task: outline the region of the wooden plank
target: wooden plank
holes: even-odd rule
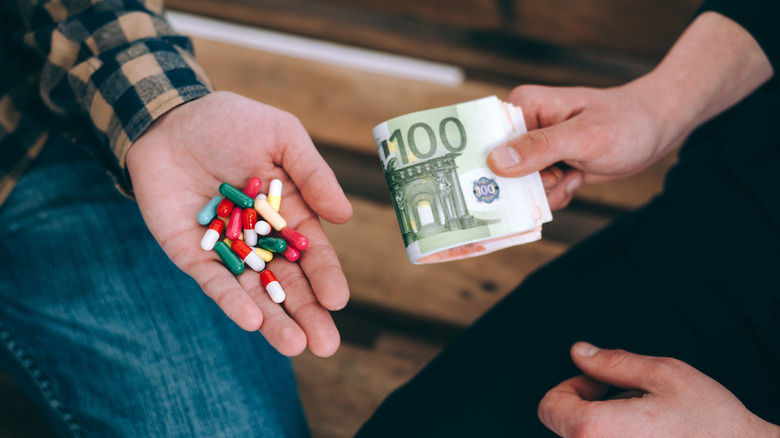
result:
[[[407,112],[442,106],[491,95],[507,95],[509,88],[486,83],[468,82],[459,87],[438,85],[365,72],[262,52],[194,37],[196,54],[218,89],[232,91],[261,101],[292,113],[299,117],[314,138],[322,142],[352,149],[359,152],[376,155],[371,130],[380,122]]]
[[[196,54],[218,89],[236,92],[290,112],[299,117],[316,142],[348,149],[360,153],[376,164],[369,170],[375,174],[373,180],[382,185],[378,190],[386,192],[371,132],[376,124],[401,114],[465,101],[491,95],[506,96],[511,88],[467,80],[460,88],[437,85],[373,74],[271,54],[202,39],[194,38]],[[364,167],[361,172],[368,172]]]
[[[498,252],[474,258],[432,265],[413,265],[408,261],[394,211],[392,207],[353,198],[354,218],[345,225],[324,224],[327,233],[337,252],[350,286],[352,303],[367,305],[402,313],[418,318],[464,327],[468,325],[509,292],[529,273],[562,253],[567,246],[544,240],[503,250]]]
[[[646,56],[659,60],[689,23],[702,0],[651,0],[643,1],[601,0],[578,1],[566,0],[550,0],[540,1],[514,0],[510,28],[512,33],[526,37],[568,47],[575,47],[581,50],[601,51],[624,53],[628,56]]]
[[[317,143],[344,149],[362,155],[368,163],[376,161],[377,165],[361,172],[375,172],[375,181],[383,182],[371,131],[375,125],[390,118],[414,111],[452,104],[491,95],[506,97],[512,87],[470,80],[457,87],[437,85],[364,72],[272,54],[198,38],[194,38],[196,54],[218,89],[231,91],[250,97],[294,114],[299,118]],[[635,177],[582,190],[582,199],[627,208],[634,208],[650,199],[660,188],[661,177],[673,160],[671,156]],[[378,191],[386,191],[386,187],[379,187]]]
[[[610,86],[625,82],[646,72],[658,61],[658,57],[636,57],[578,50],[552,44],[548,41],[523,38],[517,35],[504,35],[486,32],[476,32],[453,27],[445,27],[375,14],[368,14],[317,2],[263,0],[259,1],[237,0],[218,2],[211,0],[168,0],[167,5],[173,10],[192,13],[330,41],[458,65],[476,78],[485,77],[512,84],[525,82],[547,84],[572,84],[598,86]]]
[[[338,352],[330,358],[319,358],[308,352],[292,359],[299,387],[302,404],[311,428],[313,438],[351,438],[390,392],[409,379],[443,347],[421,339],[385,332],[380,335],[376,345],[370,348],[343,343]]]
[[[300,4],[327,4],[336,9],[358,11],[382,17],[418,22],[430,25],[440,25],[472,30],[501,30],[505,21],[503,11],[500,2],[492,0],[459,0],[456,4],[448,0],[398,0],[391,2],[380,0],[302,0]]]
[[[375,0],[168,0],[169,7],[290,31],[294,33],[316,35],[320,38],[359,41],[355,36],[368,30],[361,24],[369,24],[373,31],[384,39],[392,38],[392,34],[410,33],[427,36],[436,35],[443,39],[455,35],[491,35],[496,38],[513,36],[545,42],[575,50],[617,52],[630,56],[642,55],[657,58],[662,55],[691,19],[702,0],[653,0],[626,2],[619,0],[594,0],[586,2],[567,0],[532,1],[524,0],[463,0],[454,4],[445,0],[418,1],[402,0],[391,2]],[[316,19],[314,28],[307,28],[303,23],[309,23]],[[455,44],[464,44],[459,40]]]

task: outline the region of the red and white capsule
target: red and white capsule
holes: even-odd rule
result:
[[[275,303],[279,303],[283,302],[286,296],[284,291],[274,275],[271,270],[265,270],[260,273],[260,279],[262,284],[268,293],[271,298]]]
[[[224,222],[221,219],[217,218],[212,220],[209,227],[205,233],[201,241],[201,246],[203,250],[209,251],[214,249],[216,243],[219,239],[221,235],[225,228]]]
[[[305,250],[308,246],[308,239],[293,229],[289,227],[285,227],[280,230],[280,233],[283,239],[290,245],[301,251]]]
[[[240,240],[234,240],[231,246],[231,248],[243,261],[248,266],[255,271],[260,272],[265,268],[265,263],[255,251],[244,242]]]
[[[245,208],[242,214],[243,231],[244,241],[250,246],[255,246],[257,243],[258,235],[255,229],[257,220],[257,212],[252,208]]]

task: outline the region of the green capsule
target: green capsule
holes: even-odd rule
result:
[[[224,196],[231,201],[237,206],[243,208],[251,208],[254,206],[255,200],[238,189],[228,183],[222,183],[219,188],[219,193]]]
[[[286,250],[287,246],[287,242],[281,238],[271,237],[262,237],[258,239],[257,247],[273,252],[278,253],[282,253]]]
[[[245,269],[244,263],[232,249],[223,241],[218,241],[215,246],[214,249],[227,267],[234,275],[240,275]]]

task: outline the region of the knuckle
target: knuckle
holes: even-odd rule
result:
[[[622,349],[613,350],[613,351],[606,359],[605,366],[610,369],[619,368],[632,354]]]
[[[509,102],[517,103],[521,103],[531,101],[540,96],[540,95],[546,87],[539,85],[529,84],[525,84],[516,87],[510,92],[507,98]]]
[[[677,359],[666,357],[658,357],[652,359],[652,364],[649,371],[653,379],[663,381],[668,380],[680,372],[681,366],[681,362]]]
[[[525,144],[541,150],[541,152],[546,152],[551,148],[550,139],[543,130],[533,130],[528,132],[522,136]],[[522,153],[520,150],[517,152]]]
[[[569,435],[574,438],[595,438],[604,436],[603,423],[598,415],[586,415],[579,421],[576,424],[572,425]]]
[[[591,422],[579,423],[572,432],[572,437],[577,438],[596,438],[601,436],[596,425]]]

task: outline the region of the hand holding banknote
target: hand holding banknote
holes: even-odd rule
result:
[[[496,146],[527,131],[521,108],[501,101],[494,95],[477,100],[398,116],[375,127],[374,136],[404,242],[410,261],[417,264],[448,261],[485,254],[504,248],[541,239],[541,226],[552,219],[539,174],[535,172],[518,178],[503,178],[494,174],[487,166],[487,154]]]
[[[493,149],[488,158],[489,167],[498,175],[506,177],[519,177],[539,170],[551,210],[563,209],[571,200],[575,190],[585,182],[595,182],[631,175],[647,167],[670,151],[689,132],[676,128],[673,120],[664,120],[674,116],[672,111],[662,112],[658,105],[645,104],[647,93],[640,93],[644,83],[632,83],[622,87],[606,89],[574,88],[557,88],[538,86],[522,86],[515,89],[507,100],[523,109],[526,124],[529,132]]]

